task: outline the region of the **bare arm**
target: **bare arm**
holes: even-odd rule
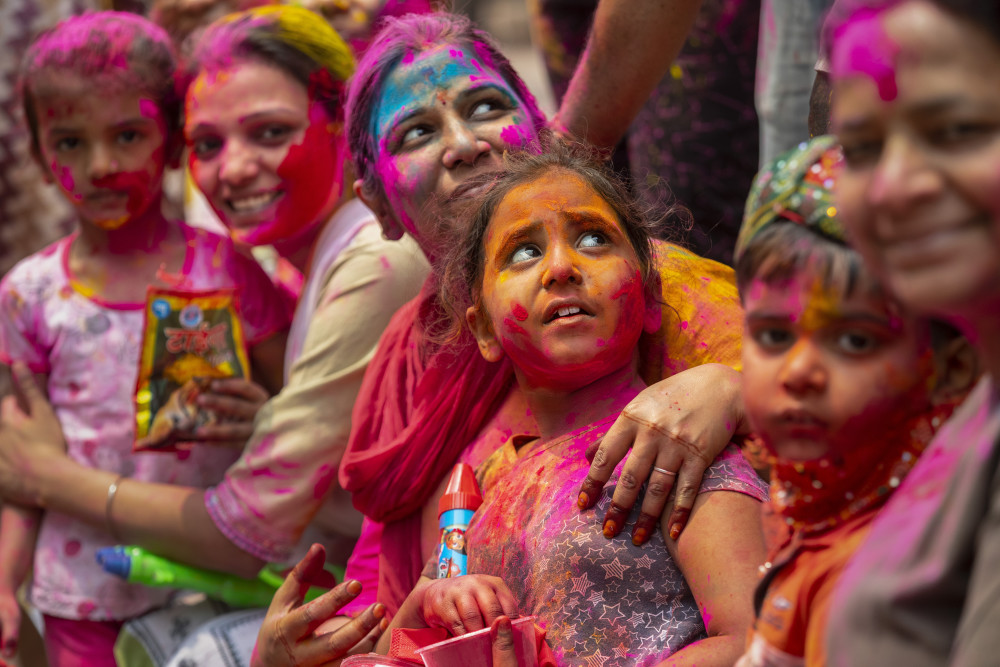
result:
[[[0,510],[0,592],[14,594],[25,579],[31,567],[41,514],[37,509],[5,503]],[[27,410],[28,400],[13,382],[9,367],[0,364],[0,381],[11,389],[12,394],[20,406]],[[33,379],[37,387],[47,387],[47,374],[34,374]],[[5,641],[7,637],[7,630],[4,626],[3,632]],[[7,619],[0,618],[5,626]]]
[[[747,630],[753,622],[752,596],[758,577],[758,566],[766,558],[760,521],[760,503],[742,493],[718,491],[701,494],[695,503],[688,526],[676,542],[665,537],[668,549],[682,571],[702,614],[709,637],[689,645],[660,664],[669,666],[696,665],[703,667],[708,665],[731,666],[743,652]],[[661,526],[666,536],[668,527],[665,521]]]
[[[17,591],[26,578],[32,563],[41,514],[38,510],[7,504],[0,509],[0,652],[5,657],[12,657],[16,652],[20,634],[21,618],[21,610],[16,598]]]
[[[0,589],[13,593],[24,581],[31,567],[35,543],[40,522],[41,512],[35,509],[9,504],[5,504],[0,510]]]
[[[202,490],[198,489],[122,479],[113,502],[108,509],[108,488],[118,477],[115,473],[86,467],[65,455],[65,446],[57,418],[29,370],[21,365],[15,365],[15,376],[28,410],[21,409],[13,397],[4,398],[0,420],[0,484],[6,499],[43,509],[63,512],[96,526],[105,527],[110,519],[116,534],[123,543],[138,544],[163,555],[201,567],[251,576],[264,564],[235,546],[218,530],[205,509]]]
[[[31,568],[42,513],[37,509],[8,504],[0,508],[0,655],[8,659],[16,653],[19,640],[22,614],[16,595]],[[8,366],[0,365],[0,382],[13,393],[15,388]],[[47,376],[35,373],[34,380],[42,387],[47,386]],[[17,399],[21,405],[26,405],[26,399],[16,391]]]
[[[66,513],[96,526],[111,524],[120,543],[140,545],[160,555],[199,567],[253,577],[265,562],[248,554],[228,540],[218,529],[205,509],[204,493],[201,489],[123,479],[118,482],[118,490],[106,516],[108,488],[119,477],[114,473],[85,467],[64,456],[52,462],[49,473],[39,477],[39,504],[44,508]]]
[[[612,148],[624,135],[631,122],[680,51],[701,5],[701,0],[601,0],[597,8],[590,38],[558,112],[551,122],[557,130],[565,130],[600,147]]]

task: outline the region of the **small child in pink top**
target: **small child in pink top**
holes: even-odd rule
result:
[[[290,309],[260,267],[235,249],[231,240],[166,219],[161,211],[163,170],[179,150],[179,104],[173,81],[175,62],[168,38],[158,27],[135,15],[105,12],[69,19],[43,34],[29,47],[20,78],[35,159],[77,212],[77,229],[69,236],[21,262],[0,282],[0,364],[23,364],[40,377],[63,430],[69,455],[83,464],[107,471],[108,505],[89,509],[87,523],[50,510],[43,515],[6,504],[0,512],[0,631],[3,657],[15,654],[20,618],[15,594],[34,560],[31,602],[45,615],[45,640],[50,665],[115,665],[112,649],[121,622],[163,603],[171,591],[132,585],[102,572],[95,559],[95,550],[115,543],[111,510],[114,490],[123,478],[199,487],[216,483],[239,452],[229,447],[197,446],[179,453],[132,453],[135,430],[134,398],[146,289],[152,285],[199,291],[235,288],[255,378],[270,391],[280,389],[284,341]]]

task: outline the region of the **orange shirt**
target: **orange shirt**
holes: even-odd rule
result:
[[[821,666],[825,664],[825,628],[830,599],[843,569],[867,536],[872,521],[881,505],[825,532],[807,536],[795,535],[773,560],[763,565],[763,577],[755,596],[757,615],[745,655],[737,662],[737,667],[782,667]]]

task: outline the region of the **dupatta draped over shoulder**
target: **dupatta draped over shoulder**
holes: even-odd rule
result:
[[[466,446],[476,437],[511,391],[514,370],[508,359],[494,364],[484,360],[470,334],[449,348],[435,345],[428,334],[446,316],[437,296],[437,285],[431,276],[418,296],[397,312],[381,339],[374,359],[369,366],[353,414],[353,431],[339,470],[341,486],[352,493],[354,505],[368,517],[385,524],[381,542],[379,599],[393,614],[419,578],[424,563],[420,551],[421,510]],[[662,288],[662,323],[659,331],[640,340],[641,373],[646,383],[653,383],[697,365],[714,362],[740,368],[742,316],[733,269],[670,244],[657,241],[655,257]]]

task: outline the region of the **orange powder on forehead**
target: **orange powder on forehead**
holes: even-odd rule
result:
[[[799,316],[800,324],[807,330],[816,330],[827,326],[841,315],[842,311],[840,305],[841,295],[836,289],[824,284],[823,280],[818,277],[812,277],[810,282],[805,301],[799,304],[801,308]]]

